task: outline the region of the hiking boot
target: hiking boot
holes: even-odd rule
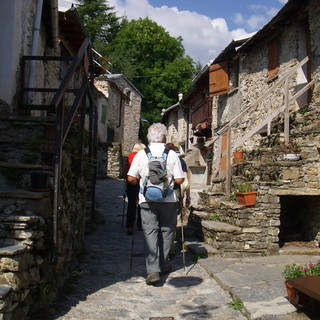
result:
[[[160,273],[161,276],[164,275],[168,274],[172,272],[172,267],[171,266],[167,266],[163,268]]]
[[[153,285],[160,281],[160,279],[159,272],[154,272],[150,274],[149,273],[146,279],[146,284],[149,285]]]

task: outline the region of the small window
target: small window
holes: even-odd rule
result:
[[[227,62],[222,62],[222,63],[211,65],[209,69],[209,92],[211,97],[227,93],[229,92],[229,81],[228,70],[228,66]]]
[[[268,78],[272,78],[276,76],[278,74],[279,68],[279,42],[277,38],[276,40],[274,40],[268,44]]]

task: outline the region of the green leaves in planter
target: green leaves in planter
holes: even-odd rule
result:
[[[302,265],[294,264],[286,265],[284,270],[282,274],[285,280],[289,280],[288,279],[301,277],[309,275],[313,275],[320,276],[320,262],[316,264],[309,263],[309,264]]]
[[[252,187],[251,183],[247,182],[242,182],[244,183],[241,183],[237,185],[236,186],[237,191],[240,192],[251,192],[253,191],[253,187]]]

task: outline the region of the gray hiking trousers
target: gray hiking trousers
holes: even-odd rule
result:
[[[141,212],[142,226],[144,237],[144,253],[146,261],[147,274],[156,272],[160,272],[166,267],[168,255],[172,244],[177,216],[177,202],[146,202],[140,204]]]

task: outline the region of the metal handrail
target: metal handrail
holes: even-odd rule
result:
[[[91,134],[89,137],[92,143],[93,148],[97,147],[97,124],[96,109],[92,97],[94,73],[94,62],[90,39],[86,38],[82,44],[75,57],[65,57],[53,56],[49,57],[35,56],[26,56],[22,57],[21,83],[21,91],[20,102],[23,106],[23,95],[27,92],[56,92],[47,108],[56,113],[56,131],[55,150],[53,200],[53,244],[52,263],[56,261],[58,245],[58,217],[60,190],[61,168],[61,162],[62,148],[72,123],[73,119],[82,102],[81,113],[80,130],[84,131],[85,101],[85,97],[89,97],[91,102],[90,115]],[[47,88],[25,88],[24,84],[25,70],[26,72],[25,64],[27,60],[56,61],[71,61],[71,64],[57,89]],[[84,74],[80,88],[76,91],[69,88],[69,83],[80,66]],[[72,92],[76,94],[74,101],[66,116],[66,120],[63,119],[64,107],[63,101],[64,93]],[[92,148],[89,153],[89,157],[96,158],[97,152]],[[92,183],[92,204],[94,207],[94,197],[95,193],[94,189],[95,185]],[[83,151],[83,138],[78,149]],[[82,152],[79,151],[80,161],[82,161]],[[45,110],[44,105],[40,109]],[[94,177],[92,182],[95,183]]]

